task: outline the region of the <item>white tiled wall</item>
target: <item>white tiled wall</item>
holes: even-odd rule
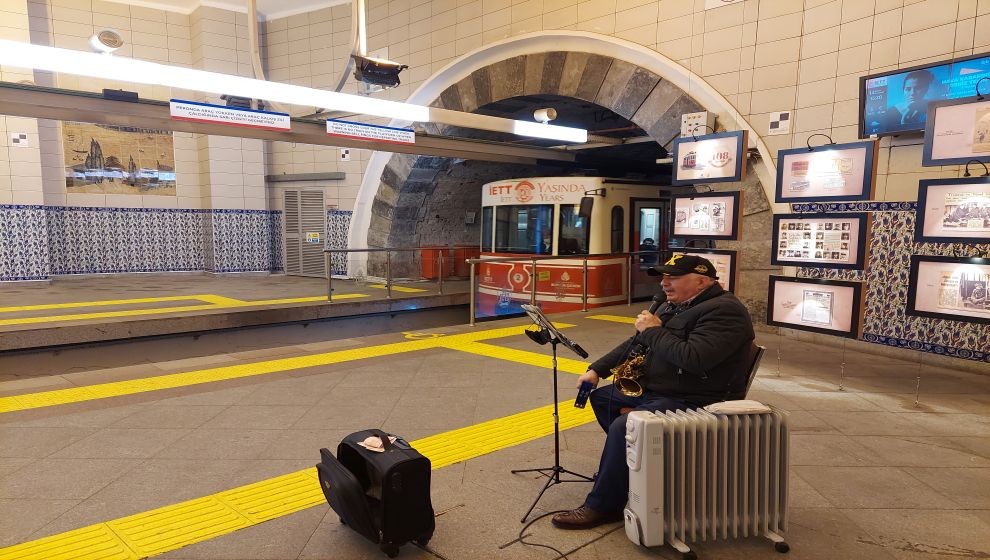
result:
[[[507,37],[539,30],[568,29],[610,34],[654,50],[693,71],[731,101],[758,132],[765,132],[771,111],[794,110],[792,135],[764,137],[771,151],[802,145],[810,135],[824,132],[840,143],[857,137],[858,80],[861,75],[990,51],[990,0],[751,0],[707,11],[704,0],[368,0],[369,51],[387,50],[389,58],[411,65],[402,75],[402,85],[377,96],[402,100],[439,69],[473,49]],[[337,148],[247,141],[233,148],[225,140],[175,134],[178,193],[173,202],[146,196],[136,200],[59,193],[54,176],[42,180],[39,168],[56,169],[47,143],[38,154],[12,153],[8,139],[13,126],[36,136],[39,128],[32,119],[0,118],[5,138],[0,146],[0,203],[29,200],[71,204],[176,205],[180,207],[262,208],[278,200],[277,193],[266,193],[260,178],[264,174],[344,171],[347,179],[326,187],[329,200],[337,200],[341,209],[350,210],[369,153],[352,149],[350,162],[340,162]],[[252,76],[245,15],[204,5],[187,15],[99,0],[5,0],[0,3],[0,35],[24,40],[30,28],[32,39],[45,34],[54,45],[87,50],[86,40],[95,29],[111,26],[122,34],[126,43],[120,55]],[[335,86],[350,51],[350,6],[346,4],[268,21],[263,28],[264,62],[270,79],[329,89]],[[920,169],[920,138],[883,139],[877,195],[880,200],[913,199],[918,178],[959,175],[958,167]],[[90,90],[119,85],[59,75],[58,86]],[[126,85],[147,97],[167,100],[172,94],[166,88]],[[10,69],[0,69],[5,80],[18,75]],[[354,92],[354,80],[348,79],[344,92]]]

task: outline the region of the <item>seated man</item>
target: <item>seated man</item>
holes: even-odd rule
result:
[[[624,408],[653,411],[678,410],[704,406],[715,402],[744,398],[750,365],[747,359],[755,336],[751,318],[745,306],[732,294],[723,290],[718,283],[714,265],[706,259],[689,255],[676,255],[664,264],[650,268],[649,275],[662,276],[661,285],[668,301],[657,310],[659,317],[644,309],[635,320],[637,334],[591,365],[577,382],[589,381],[596,385],[626,358],[632,348],[640,345],[646,353],[642,377],[638,380],[644,390],[641,396],[626,396],[614,384],[592,391],[590,398],[597,420],[607,435],[596,480],[583,505],[576,509],[555,515],[551,521],[556,527],[564,529],[584,529],[619,520],[627,500],[629,480],[625,456],[626,415],[619,410]]]

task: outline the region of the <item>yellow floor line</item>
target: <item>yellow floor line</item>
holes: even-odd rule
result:
[[[68,308],[112,306],[145,303],[154,303],[170,301],[196,300],[201,301],[209,301],[205,298],[212,297],[209,295],[184,295],[180,296],[170,296],[113,300],[107,300],[83,302],[74,302],[7,307],[0,307],[0,313]]]
[[[0,326],[44,323],[53,322],[98,319],[171,313],[192,311],[209,310],[277,304],[325,301],[325,296],[264,300],[238,300],[221,296],[205,295],[168,298],[144,298],[148,301],[130,300],[121,300],[117,303],[95,302],[107,305],[131,303],[196,299],[209,302],[203,305],[183,306],[147,309],[113,311],[37,317],[29,317],[10,319],[0,319]],[[341,294],[334,296],[334,299],[348,299],[370,297],[365,294]],[[59,307],[82,307],[86,305],[68,304],[58,304]]]
[[[630,317],[602,314],[604,315],[592,315],[585,318],[590,319],[606,321],[621,323],[626,324],[634,324],[636,319],[635,317]]]
[[[0,414],[17,411],[120,396],[214,382],[358,360],[420,350],[521,334],[526,326],[500,328],[434,338],[406,341],[363,348],[342,350],[318,354],[240,364],[152,377],[19,395],[0,397]]]
[[[417,288],[413,288],[404,286],[392,285],[391,290],[408,293],[415,293],[428,291],[425,289]],[[382,284],[372,284],[367,286],[370,288],[381,289],[387,289],[386,285]]]
[[[439,342],[441,346],[452,349],[493,358],[546,368],[552,368],[552,356],[541,353],[520,350],[476,342],[462,342],[451,344],[445,344],[443,340]],[[560,352],[566,350],[558,347],[558,370],[562,372],[581,374],[587,370],[589,363],[559,356]]]
[[[0,549],[0,560],[139,560],[228,534],[253,525],[326,503],[314,469],[314,467],[173,505]],[[410,443],[428,458],[436,469],[553,434],[552,404],[532,410],[431,436]],[[567,400],[560,407],[560,429],[565,430],[591,422],[595,418],[590,408],[576,410]]]

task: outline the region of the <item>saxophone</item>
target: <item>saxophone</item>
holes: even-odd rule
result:
[[[626,359],[618,365],[610,370],[614,380],[613,382],[625,396],[636,397],[643,395],[643,387],[639,381],[643,374],[643,367],[646,357],[646,352],[639,352]]]

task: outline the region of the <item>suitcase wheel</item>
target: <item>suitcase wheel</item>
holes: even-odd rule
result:
[[[399,551],[399,547],[397,545],[390,543],[383,543],[380,548],[389,558],[394,558],[398,555]]]

